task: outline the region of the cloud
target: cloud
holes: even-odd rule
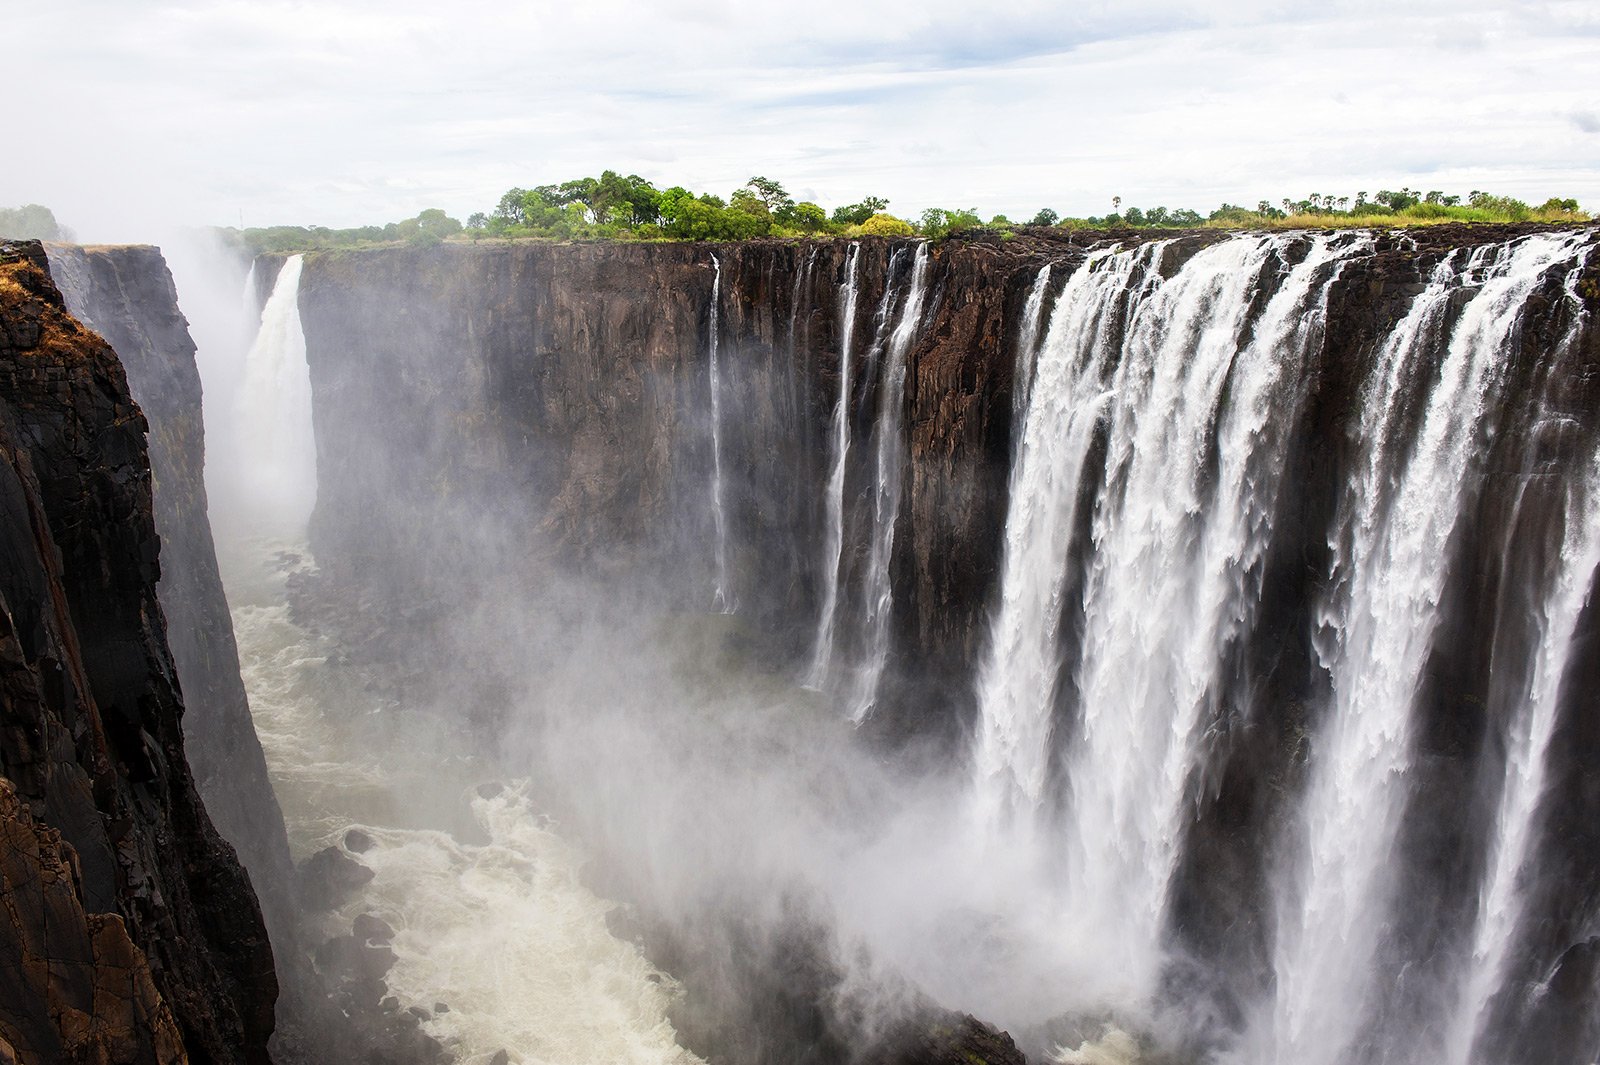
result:
[[[48,90],[50,106],[10,112],[9,139],[36,146],[29,165],[0,172],[0,203],[44,201],[88,237],[138,239],[157,220],[345,225],[402,218],[431,205],[462,215],[491,206],[502,191],[610,168],[725,194],[755,172],[813,191],[826,206],[884,194],[904,213],[957,204],[1015,216],[1048,204],[1065,213],[1102,213],[1114,193],[1129,203],[1196,206],[1405,184],[1428,167],[1430,187],[1488,188],[1541,199],[1556,194],[1600,201],[1600,173],[1589,141],[1571,136],[1594,116],[1570,105],[1588,95],[1596,51],[1585,4],[1521,5],[1423,0],[1400,9],[1366,0],[1253,3],[1003,3],[981,13],[951,0],[817,1],[787,14],[714,0],[507,6],[480,0],[444,7],[421,0],[302,2],[255,0],[128,5],[97,0],[61,0],[8,15],[13,78]]]
[[[1592,111],[1573,111],[1569,117],[1573,125],[1583,132],[1588,133],[1595,133],[1600,132],[1600,115]]]

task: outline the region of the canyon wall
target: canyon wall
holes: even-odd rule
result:
[[[159,553],[143,415],[130,396],[126,376],[109,344],[67,315],[39,244],[18,242],[0,249],[0,451],[4,456],[0,534],[9,562],[0,573],[4,613],[0,759],[7,852],[4,948],[7,991],[0,1000],[0,1035],[20,1061],[198,1061],[265,1063],[277,991],[272,954],[248,876],[203,809],[185,757],[177,676],[156,591]]]
[[[299,296],[313,383],[320,486],[312,543],[327,572],[372,596],[396,627],[436,621],[453,579],[483,558],[549,559],[688,610],[712,610],[720,503],[731,597],[769,669],[803,676],[831,578],[846,619],[875,608],[861,580],[886,532],[891,610],[887,661],[865,727],[896,744],[929,739],[960,764],[979,709],[975,688],[998,600],[1009,513],[1035,501],[1011,497],[1032,309],[1045,322],[1071,276],[1104,266],[1108,247],[1149,248],[1125,290],[1111,292],[1099,329],[1115,363],[1140,303],[1229,236],[1208,233],[1045,234],[946,241],[930,247],[924,307],[905,353],[895,508],[880,530],[886,476],[874,472],[891,331],[908,300],[914,241],[752,242],[729,246],[503,244],[309,254]],[[1315,275],[1324,299],[1290,388],[1252,439],[1282,440],[1259,558],[1244,568],[1254,597],[1229,624],[1178,792],[1173,878],[1159,883],[1164,994],[1187,1008],[1200,1047],[1227,1042],[1286,984],[1280,954],[1299,813],[1312,796],[1314,755],[1336,729],[1327,604],[1339,595],[1342,508],[1366,477],[1383,525],[1410,462],[1401,446],[1368,471],[1374,382],[1413,311],[1429,301],[1428,337],[1387,388],[1382,425],[1398,441],[1418,433],[1452,357],[1454,329],[1530,227],[1442,227],[1335,238],[1300,233],[1255,246],[1233,321],[1200,304],[1196,343],[1245,344],[1287,277],[1312,254],[1331,256]],[[1367,1018],[1367,1052],[1433,1045],[1473,953],[1481,885],[1489,881],[1545,610],[1600,433],[1600,272],[1589,235],[1570,230],[1575,247],[1496,319],[1485,416],[1471,425],[1440,551],[1441,592],[1424,600],[1430,636],[1407,716],[1392,852],[1381,859],[1394,889],[1374,902],[1396,913],[1373,971],[1406,973],[1381,1000],[1327,1007]],[[1599,933],[1600,865],[1586,846],[1600,817],[1592,657],[1575,650],[1550,695],[1556,737],[1534,824],[1519,949],[1493,1002],[1492,1040],[1505,1061],[1565,1060],[1593,1045]],[[1045,817],[1070,817],[1074,745],[1087,698],[1083,671],[1090,590],[1105,579],[1106,519],[1126,506],[1126,457],[1104,421],[1091,432],[1060,599]],[[1202,509],[1224,475],[1217,420],[1232,403],[1227,364],[1191,455]],[[841,553],[833,575],[825,554],[842,369],[847,364]],[[712,320],[717,324],[720,423],[709,400]],[[1576,621],[1574,648],[1594,643],[1593,601]],[[1120,382],[1093,402],[1127,400]]]
[[[252,722],[208,516],[201,382],[187,325],[179,309],[173,280],[159,249],[148,246],[46,246],[50,269],[70,314],[111,343],[126,373],[130,392],[148,421],[156,529],[161,541],[161,569],[157,592],[167,623],[167,634],[183,695],[185,748],[198,790],[218,830],[236,849],[252,876],[279,953],[290,953],[294,938],[293,870],[279,806],[268,780],[266,762]]]

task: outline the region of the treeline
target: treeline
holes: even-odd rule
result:
[[[222,231],[227,237],[251,253],[351,247],[400,242],[425,246],[449,239],[646,240],[736,241],[767,237],[943,236],[976,229],[997,232],[1004,238],[1031,226],[1061,229],[1311,228],[1416,225],[1444,222],[1589,221],[1574,199],[1553,198],[1536,207],[1514,198],[1475,190],[1463,196],[1405,188],[1344,196],[1313,193],[1301,199],[1262,200],[1252,208],[1227,203],[1204,215],[1191,209],[1123,207],[1121,197],[1112,197],[1113,211],[1101,216],[1064,217],[1048,207],[1018,221],[999,214],[985,219],[974,209],[928,208],[913,219],[892,215],[886,198],[872,196],[828,210],[813,201],[796,201],[780,183],[758,175],[725,198],[676,186],[660,190],[642,177],[607,170],[599,176],[506,191],[491,211],[473,213],[464,223],[435,208],[400,222],[346,229],[291,226]]]
[[[696,240],[736,241],[771,236],[801,237],[823,235],[911,235],[919,231],[913,224],[885,213],[889,201],[872,195],[829,212],[815,202],[795,200],[779,182],[758,175],[725,198],[709,193],[697,194],[681,186],[659,189],[641,177],[608,170],[600,175],[526,189],[513,187],[504,194],[492,212],[474,213],[465,222],[468,236]]]
[[[28,204],[15,208],[0,208],[0,238],[45,240],[50,241],[70,241],[74,239],[72,231],[59,224],[50,208],[37,204]]]
[[[462,222],[446,214],[442,209],[432,208],[423,211],[413,218],[380,226],[376,225],[340,229],[318,226],[280,226],[239,229],[223,228],[218,230],[224,240],[251,255],[266,253],[285,253],[318,249],[363,247],[379,244],[403,242],[418,245],[436,244],[463,231]]]

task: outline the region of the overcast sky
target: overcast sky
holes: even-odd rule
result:
[[[396,220],[436,205],[458,216],[490,208],[506,188],[553,182],[610,168],[721,195],[759,173],[829,207],[875,193],[907,217],[933,205],[1026,217],[1045,205],[1067,214],[1106,213],[1115,194],[1127,205],[1192,207],[1384,188],[1489,189],[1539,201],[1559,193],[1600,209],[1600,1],[1540,3],[1415,2],[1080,3],[815,0],[784,6],[697,0],[539,3],[421,0],[154,2],[147,0],[3,0],[8,118],[0,206],[42,201],[85,240],[142,239],[172,223],[349,225]]]

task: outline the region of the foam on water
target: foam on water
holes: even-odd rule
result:
[[[589,891],[579,879],[586,853],[565,840],[532,808],[524,785],[481,798],[469,786],[483,771],[442,743],[410,743],[382,697],[366,690],[360,671],[337,664],[336,648],[294,622],[286,600],[286,572],[307,555],[301,545],[256,542],[225,564],[244,681],[294,851],[301,857],[336,842],[358,824],[377,844],[359,858],[376,872],[375,879],[342,910],[326,934],[345,932],[356,913],[373,912],[394,926],[397,961],[388,978],[391,995],[430,1012],[424,1026],[466,1065],[485,1061],[504,1048],[514,1063],[690,1065],[700,1060],[679,1046],[667,1013],[677,985],[647,961],[637,946],[610,934],[604,916],[615,905]],[[453,786],[461,796],[456,817],[476,829],[447,831],[451,816],[414,801],[417,794],[437,795]],[[435,1002],[447,1003],[448,1012],[432,1013]]]

